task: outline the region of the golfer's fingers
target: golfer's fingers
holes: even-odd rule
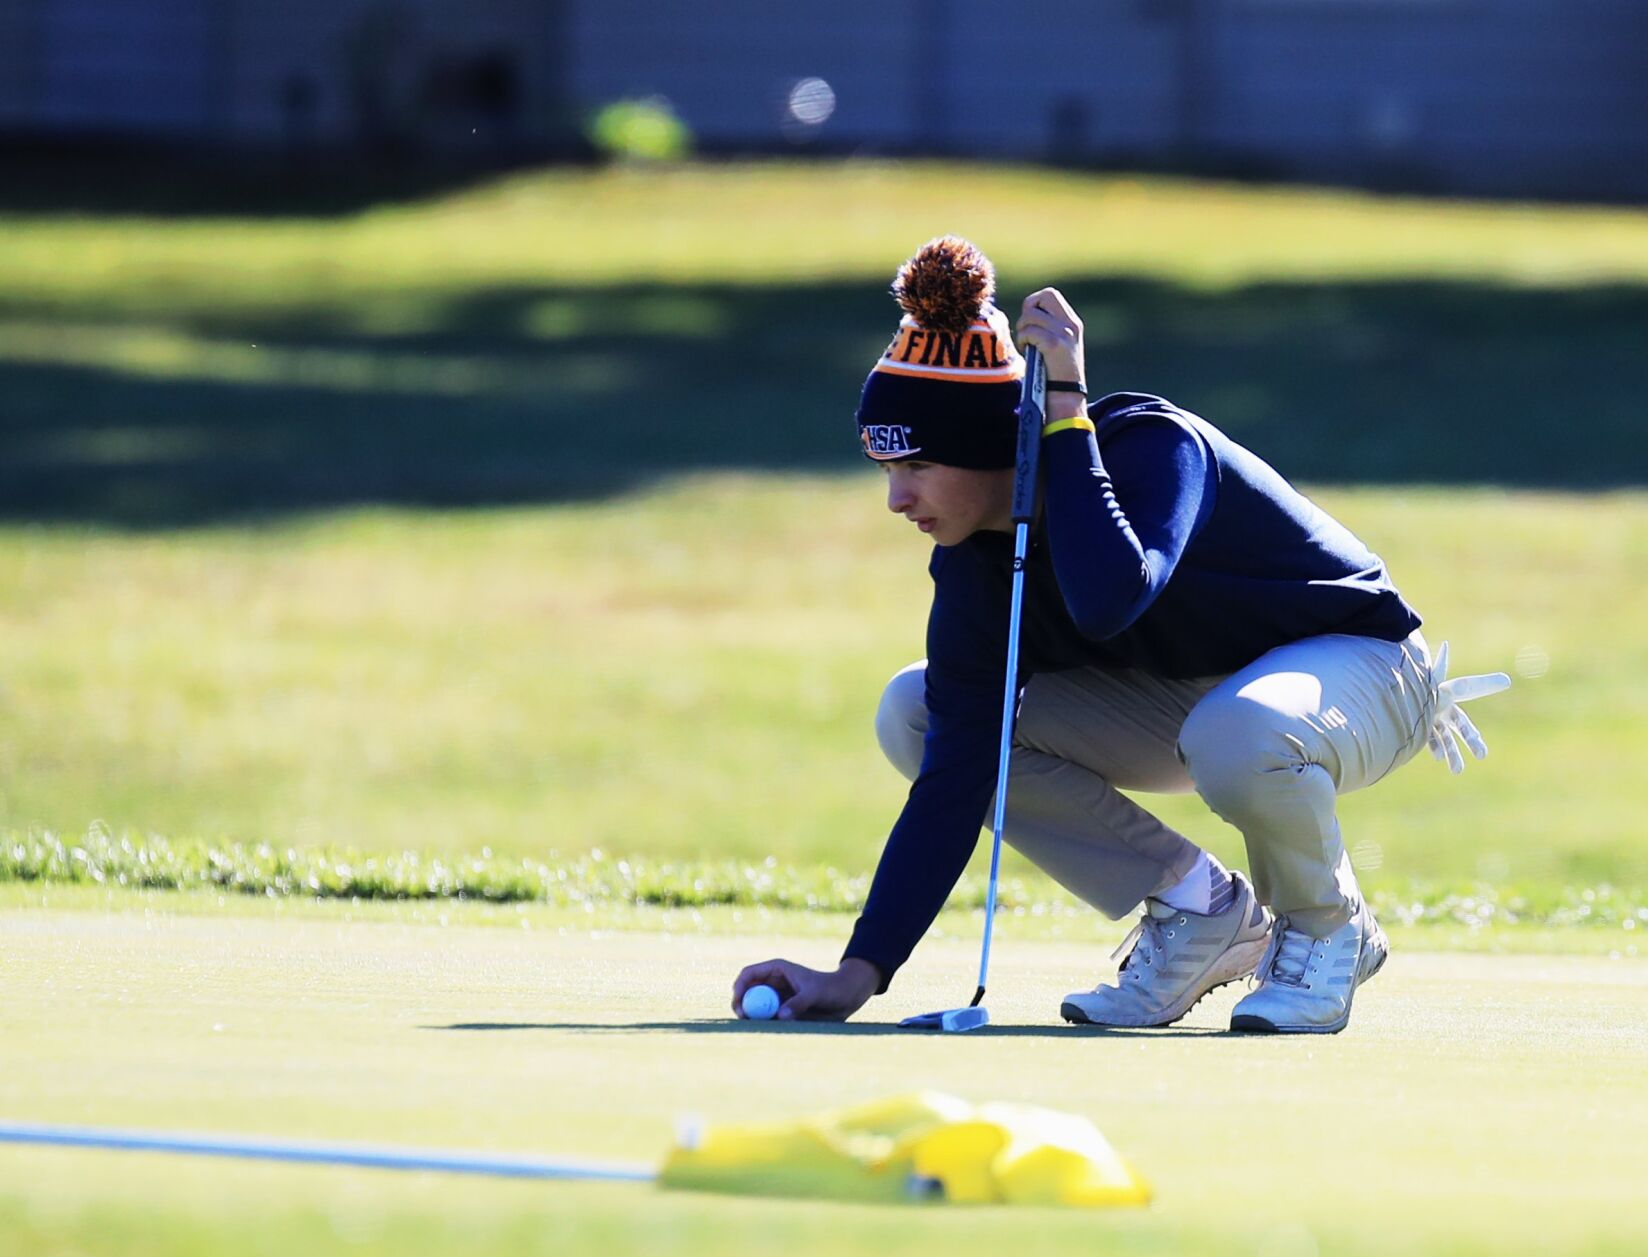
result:
[[[796,985],[795,992],[782,1002],[775,1016],[780,1020],[795,1020],[804,1018],[818,998],[817,983],[812,981],[802,981]]]
[[[1467,702],[1501,692],[1511,686],[1511,679],[1504,672],[1463,677],[1446,682],[1449,696],[1456,703]]]
[[[1442,729],[1440,736],[1444,747],[1450,772],[1457,775],[1464,771],[1464,759],[1457,742],[1453,728],[1445,724]]]
[[[1442,739],[1437,727],[1433,726],[1427,737],[1427,745],[1433,757],[1439,762],[1446,762],[1446,755],[1443,749]]]
[[[1023,328],[1018,336],[1018,342],[1026,352],[1032,347],[1040,351],[1049,380],[1073,380],[1079,382],[1085,378],[1084,351],[1079,333],[1050,328],[1040,323]]]
[[[1081,330],[1079,324],[1054,314],[1037,311],[1028,313],[1021,318],[1015,330],[1017,340],[1044,349],[1061,346],[1073,346],[1080,342]]]
[[[738,1016],[743,1017],[742,1003],[744,995],[752,986],[765,985],[773,987],[781,996],[794,992],[796,985],[791,976],[796,967],[790,962],[777,958],[745,967],[736,977],[733,986],[732,1009]]]
[[[1081,321],[1074,308],[1058,289],[1051,287],[1046,287],[1026,297],[1020,316],[1027,318],[1036,313],[1042,313],[1050,317],[1051,322],[1081,328]]]
[[[1450,721],[1458,735],[1470,749],[1475,758],[1482,760],[1487,757],[1488,750],[1484,741],[1475,725],[1463,711],[1456,708],[1450,714]]]
[[[1449,643],[1445,640],[1441,645],[1434,659],[1432,667],[1432,682],[1440,691],[1442,684],[1446,681],[1449,662]]]

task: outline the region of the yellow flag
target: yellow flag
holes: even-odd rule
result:
[[[743,1194],[886,1202],[936,1200],[958,1203],[1093,1207],[1144,1205],[1152,1191],[1088,1119],[1032,1106],[1001,1103],[976,1105],[940,1092],[915,1092],[813,1117],[784,1122],[709,1127],[672,1149],[659,1178],[668,1187]]]

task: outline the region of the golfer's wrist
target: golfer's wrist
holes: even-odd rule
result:
[[[866,1000],[881,988],[881,975],[879,970],[873,963],[858,957],[849,957],[841,960],[836,975],[856,993]]]
[[[1079,393],[1050,391],[1046,394],[1045,409],[1045,422],[1050,423],[1065,419],[1082,417],[1086,416],[1086,399]]]

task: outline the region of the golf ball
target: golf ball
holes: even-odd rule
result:
[[[742,1010],[746,1018],[754,1020],[764,1020],[773,1018],[781,1004],[778,994],[770,985],[756,985],[746,991],[742,1000]]]

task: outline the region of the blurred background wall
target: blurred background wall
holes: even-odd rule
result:
[[[14,136],[87,139],[132,136],[191,144],[539,156],[578,146],[583,116],[613,99],[664,96],[706,150],[959,154],[1329,181],[1451,194],[1648,199],[1648,7],[1639,0],[1112,0],[1104,5],[1038,0],[1009,8],[976,0],[914,0],[897,6],[856,0],[778,10],[745,0],[361,0],[6,0],[0,7],[0,129]]]
[[[0,126],[15,133],[81,138],[126,135],[187,142],[236,145],[449,147],[479,142],[529,150],[554,140],[566,121],[566,63],[575,50],[569,35],[570,4],[552,0],[107,0],[4,0],[0,16]]]

